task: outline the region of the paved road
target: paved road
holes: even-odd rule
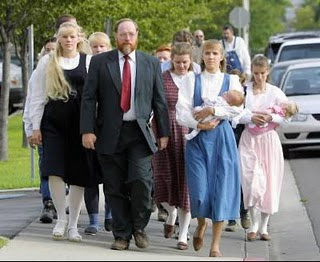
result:
[[[0,235],[10,238],[14,237],[27,226],[36,219],[38,218],[41,211],[41,198],[40,194],[38,190],[34,190],[32,191],[18,191],[0,192]]]
[[[301,197],[301,201],[305,206],[310,219],[317,244],[320,250],[320,171],[320,147],[313,147],[311,150],[309,146],[309,149],[300,149],[292,150],[290,154],[291,157],[289,162],[293,173],[296,180]]]

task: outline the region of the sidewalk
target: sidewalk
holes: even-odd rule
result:
[[[221,243],[221,251],[224,256],[223,258],[208,258],[211,239],[211,225],[207,230],[203,248],[198,252],[194,251],[192,245],[192,236],[189,242],[189,249],[185,251],[180,251],[175,248],[177,243],[177,239],[164,239],[163,234],[163,222],[156,221],[156,213],[153,213],[149,224],[146,230],[150,240],[150,246],[144,250],[137,248],[132,239],[129,251],[115,251],[110,249],[113,239],[112,233],[104,231],[102,228],[96,236],[86,236],[83,232],[88,220],[85,208],[81,213],[79,223],[79,231],[83,238],[82,243],[72,243],[68,241],[52,241],[51,234],[54,224],[42,224],[37,220],[33,222],[16,236],[9,244],[0,250],[0,260],[22,260],[26,261],[55,260],[100,260],[125,260],[144,261],[148,260],[159,261],[167,260],[174,261],[189,261],[220,260],[231,261],[254,260],[320,260],[319,252],[306,211],[300,201],[299,193],[289,166],[286,161],[285,176],[279,212],[271,217],[269,224],[269,232],[272,237],[270,243],[258,240],[254,242],[246,242],[245,238],[246,232],[239,225],[236,232],[223,232]],[[193,219],[190,228],[191,237],[195,229],[197,220]],[[103,218],[101,214],[100,219],[102,226]]]

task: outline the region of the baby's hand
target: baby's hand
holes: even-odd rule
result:
[[[200,122],[207,117],[210,116],[214,115],[214,108],[210,107],[207,107],[203,108],[203,109],[199,111],[194,113],[194,116],[197,121]]]

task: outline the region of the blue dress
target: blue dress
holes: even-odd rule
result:
[[[186,143],[186,171],[190,198],[191,212],[193,218],[208,218],[215,222],[226,220],[234,220],[239,218],[240,202],[240,176],[237,147],[232,128],[228,121],[221,120],[220,124],[215,128],[209,131],[201,131],[196,137]],[[202,105],[201,90],[201,80],[200,75],[196,75],[195,80],[194,107]],[[219,95],[220,96],[229,89],[230,76],[225,74],[222,86]]]

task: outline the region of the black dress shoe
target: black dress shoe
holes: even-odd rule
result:
[[[113,244],[112,243],[111,249],[116,250],[127,250],[129,247],[129,241],[127,240],[122,239],[118,238],[118,240],[117,238]]]
[[[136,230],[134,233],[135,242],[136,246],[140,248],[144,248],[148,247],[149,243],[149,240],[144,230]]]

